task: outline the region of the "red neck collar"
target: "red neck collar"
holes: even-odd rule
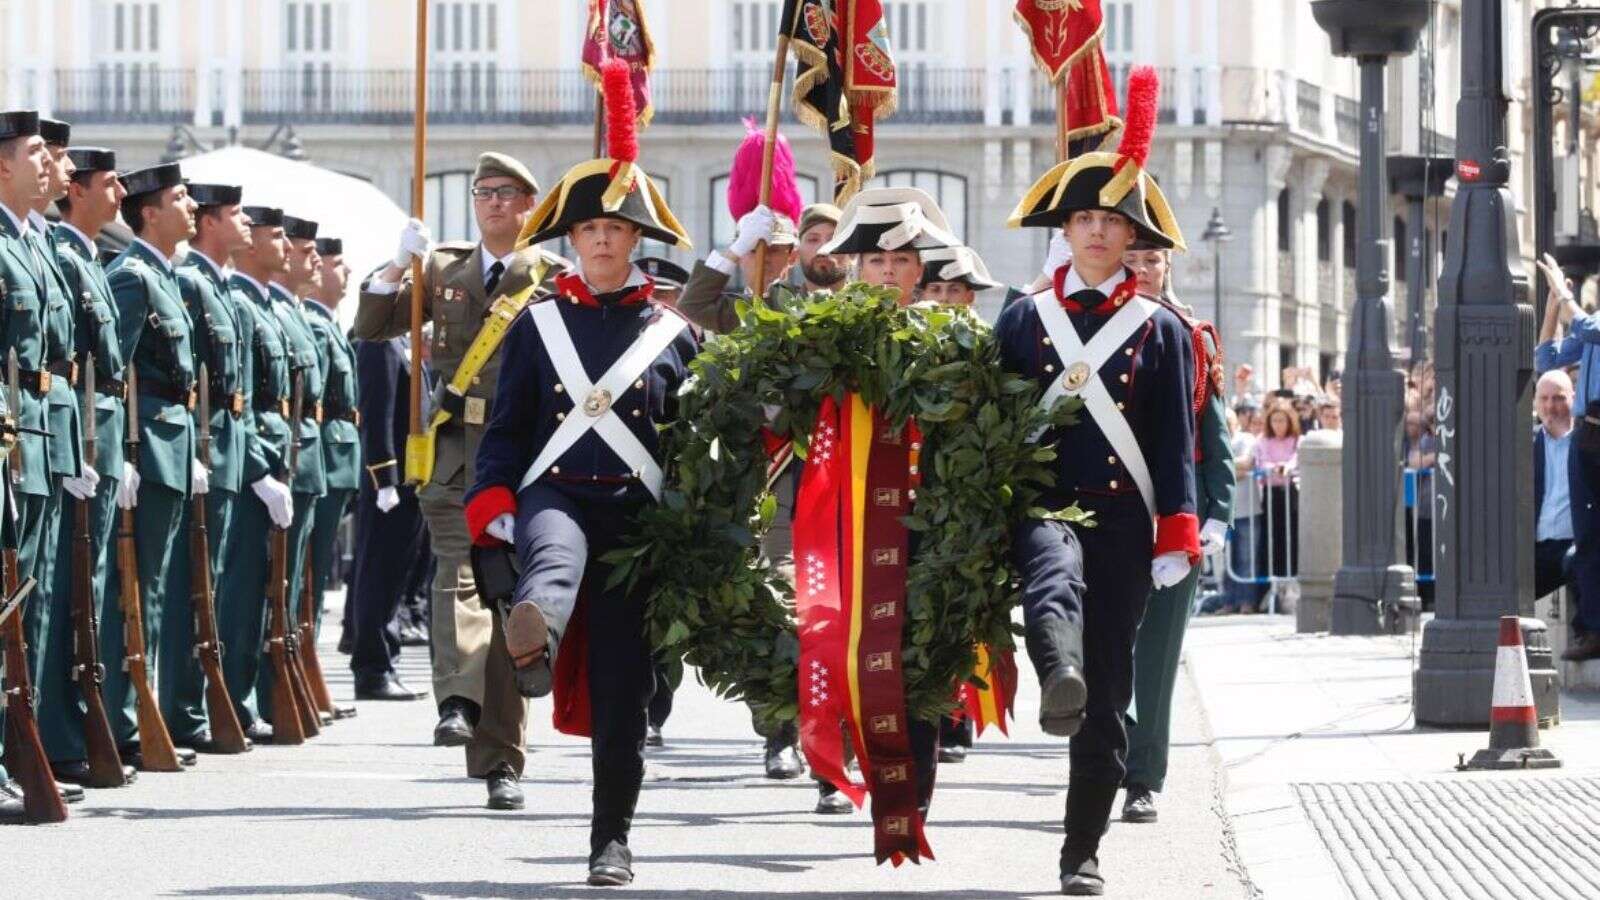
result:
[[[1087,307],[1065,295],[1064,290],[1065,282],[1071,267],[1069,263],[1057,269],[1053,279],[1055,296],[1064,308],[1070,313],[1088,313],[1108,316],[1114,313],[1137,294],[1138,282],[1137,276],[1125,267],[1123,268],[1126,278],[1116,286],[1107,300],[1093,307]]]
[[[603,305],[587,283],[579,275],[572,273],[562,273],[555,278],[555,285],[559,294],[564,297],[575,299],[582,305],[597,308]],[[649,302],[653,298],[654,282],[647,278],[644,283],[607,294],[608,297],[620,294],[620,299],[616,301],[622,305],[637,305]]]

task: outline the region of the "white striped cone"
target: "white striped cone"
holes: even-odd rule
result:
[[[1518,616],[1502,616],[1500,622],[1490,721],[1489,748],[1479,751],[1464,768],[1472,769],[1552,768],[1561,766],[1560,762],[1550,750],[1539,748],[1537,715]]]

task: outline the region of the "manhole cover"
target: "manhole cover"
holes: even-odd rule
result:
[[[1504,778],[1494,780],[1467,777],[1448,781],[1295,784],[1301,806],[1331,854],[1347,886],[1357,898],[1422,898],[1443,900],[1521,898],[1588,900],[1600,896],[1600,778]]]

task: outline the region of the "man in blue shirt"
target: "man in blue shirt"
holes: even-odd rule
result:
[[[1535,453],[1534,457],[1536,512],[1535,594],[1541,597],[1560,587],[1565,579],[1563,573],[1565,558],[1573,542],[1573,535],[1569,483],[1567,476],[1572,430],[1571,406],[1573,391],[1571,379],[1560,369],[1545,373],[1538,381],[1534,403],[1540,425],[1534,432]]]
[[[1600,455],[1582,452],[1586,434],[1598,426],[1581,421],[1563,440],[1573,447],[1552,452],[1548,435],[1540,435],[1542,454],[1536,455],[1536,467],[1546,475],[1538,493],[1540,507],[1538,538],[1544,538],[1548,517],[1552,535],[1559,535],[1557,510],[1545,508],[1561,498],[1546,496],[1551,478],[1550,464],[1564,453],[1572,545],[1571,582],[1577,595],[1572,623],[1573,638],[1562,658],[1575,662],[1600,657],[1600,504],[1595,501],[1600,482]],[[1544,377],[1576,363],[1579,372],[1572,396],[1578,410],[1600,414],[1600,314],[1588,314],[1574,300],[1571,283],[1565,279],[1554,259],[1546,254],[1539,264],[1550,286],[1540,337],[1535,353],[1535,367],[1540,376],[1540,396],[1559,385],[1556,381],[1548,387]],[[1560,322],[1570,322],[1566,336],[1557,338]]]

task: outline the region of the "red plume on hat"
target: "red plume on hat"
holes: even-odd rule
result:
[[[635,162],[638,156],[637,127],[637,110],[633,94],[630,65],[624,60],[611,56],[600,65],[602,87],[606,116],[608,154],[611,159],[626,162]]]
[[[735,153],[729,176],[727,199],[730,215],[736,221],[755,208],[760,202],[765,133],[753,119],[746,118],[744,122],[747,132]],[[796,177],[796,164],[789,142],[778,134],[773,155],[770,196],[767,204],[773,211],[796,221],[800,219],[804,207]]]
[[[1160,83],[1156,70],[1149,66],[1139,66],[1131,70],[1128,80],[1126,104],[1125,127],[1118,149],[1118,155],[1126,159],[1139,168],[1143,168],[1149,153],[1154,134],[1158,111]]]

